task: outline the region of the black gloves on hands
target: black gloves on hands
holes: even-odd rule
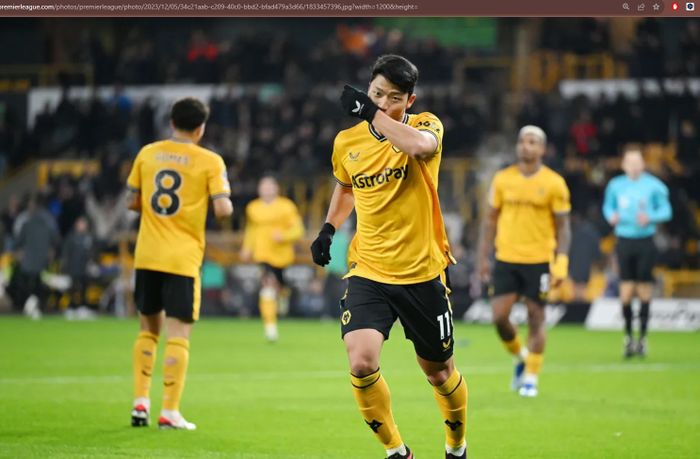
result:
[[[335,229],[333,225],[329,223],[325,223],[319,233],[317,238],[315,239],[310,247],[314,263],[320,266],[324,266],[328,264],[331,259],[330,250],[332,239],[335,232]]]
[[[341,103],[346,114],[365,120],[370,123],[371,123],[378,109],[377,105],[373,103],[367,94],[348,85],[344,85],[344,90],[341,96]]]

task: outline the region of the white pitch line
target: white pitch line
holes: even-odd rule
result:
[[[544,373],[635,373],[675,371],[695,371],[700,370],[700,363],[674,364],[661,363],[635,364],[613,363],[606,364],[567,365],[551,364],[546,366]],[[347,371],[325,371],[257,372],[252,369],[250,373],[195,373],[188,375],[188,379],[205,381],[226,379],[252,381],[261,381],[274,380],[282,378],[289,379],[326,379],[347,378]],[[0,385],[45,384],[85,384],[120,383],[131,380],[131,375],[77,376],[59,376],[7,378],[0,378]],[[502,365],[482,366],[461,365],[462,372],[465,376],[476,375],[510,374],[511,368]],[[386,371],[391,374],[405,374],[418,372],[417,367],[416,370]]]

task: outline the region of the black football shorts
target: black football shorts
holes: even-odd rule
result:
[[[176,318],[189,323],[196,321],[199,317],[201,291],[199,277],[195,278],[157,271],[137,269],[136,273],[134,297],[138,311],[145,315],[153,315],[165,310],[166,316]]]
[[[374,329],[383,334],[385,339],[389,339],[390,330],[398,317],[403,327],[406,339],[412,341],[417,355],[426,360],[440,362],[446,361],[452,356],[454,347],[452,314],[447,277],[445,273],[429,281],[413,284],[403,285],[387,284],[356,276],[350,277],[346,293],[341,302],[341,337],[354,330],[365,329]]]

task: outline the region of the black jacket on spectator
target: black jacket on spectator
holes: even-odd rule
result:
[[[69,235],[63,243],[62,254],[62,272],[74,278],[87,276],[87,267],[93,256],[94,250],[94,239],[92,235],[86,232],[82,233],[74,230]]]
[[[31,212],[27,219],[21,227],[16,243],[16,249],[22,252],[20,263],[21,270],[27,273],[37,274],[47,268],[54,248],[57,244],[59,240],[59,233],[55,222],[51,215],[44,209],[38,209]]]

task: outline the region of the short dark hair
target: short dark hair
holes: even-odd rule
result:
[[[380,56],[376,61],[371,70],[371,82],[375,79],[377,75],[382,75],[389,81],[398,87],[401,91],[410,95],[413,93],[418,80],[419,74],[417,67],[407,59],[401,56],[389,54]]]
[[[209,108],[201,101],[192,97],[188,97],[177,100],[173,105],[171,111],[171,121],[176,129],[189,132],[193,131],[206,122],[209,116]]]

